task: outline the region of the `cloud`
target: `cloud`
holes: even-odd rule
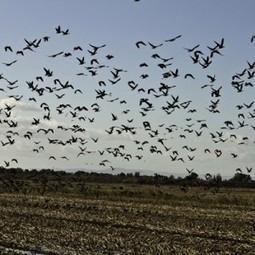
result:
[[[20,101],[17,101],[13,98],[3,98],[5,99],[0,99],[0,108],[4,108],[3,109],[7,106],[5,105],[11,106],[9,107],[15,106],[12,111],[15,113],[18,111],[22,111],[27,112],[27,111],[32,112],[38,112],[42,110],[37,106],[29,103],[24,102]]]

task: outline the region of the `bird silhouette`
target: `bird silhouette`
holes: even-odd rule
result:
[[[139,41],[137,42],[136,43],[136,47],[139,48],[142,46],[146,46],[146,43],[142,42],[144,41]]]
[[[174,37],[169,39],[165,40],[165,42],[173,42],[178,39],[182,37],[182,35],[178,35]]]
[[[12,61],[8,63],[3,63],[5,66],[9,67],[16,63],[17,61],[18,60],[13,60],[15,61]]]
[[[189,53],[190,51],[190,53],[194,51],[201,46],[200,45],[200,44],[197,45],[191,48],[185,48]]]

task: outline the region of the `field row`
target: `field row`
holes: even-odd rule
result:
[[[255,231],[252,226],[255,215],[253,208],[247,207],[247,210],[231,208],[202,208],[186,205],[180,206],[165,204],[142,203],[119,201],[95,200],[75,198],[8,195],[1,194],[0,199],[0,246],[17,248],[27,250],[34,249],[43,253],[64,254],[202,254],[220,254],[233,253],[238,251],[242,254],[252,254],[255,246]]]

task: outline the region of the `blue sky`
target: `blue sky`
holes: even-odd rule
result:
[[[95,91],[98,87],[98,80],[108,80],[110,69],[116,67],[128,70],[121,75],[121,83],[106,90],[112,93],[112,98],[117,97],[125,99],[128,103],[126,108],[132,109],[127,117],[121,113],[126,107],[116,103],[100,102],[102,111],[97,114],[95,123],[82,123],[87,131],[88,149],[95,151],[124,143],[126,147],[126,153],[143,154],[143,159],[129,162],[120,158],[113,158],[109,156],[100,157],[96,152],[81,158],[76,158],[78,146],[60,147],[48,145],[45,137],[37,136],[36,129],[31,129],[35,133],[34,140],[41,140],[48,150],[37,155],[31,152],[35,146],[31,142],[17,138],[17,143],[13,146],[3,147],[2,162],[18,156],[20,167],[52,167],[56,169],[86,168],[105,170],[111,165],[117,168],[153,170],[169,173],[184,174],[186,168],[195,168],[198,173],[202,175],[209,171],[226,175],[232,175],[236,168],[254,167],[254,131],[249,127],[232,131],[227,130],[224,134],[226,138],[233,132],[241,137],[249,136],[249,143],[241,146],[229,141],[223,144],[212,144],[209,133],[219,131],[224,121],[229,118],[237,123],[237,113],[235,105],[254,101],[254,88],[247,88],[241,95],[236,93],[231,86],[232,75],[243,70],[247,65],[246,61],[254,62],[254,43],[249,42],[254,32],[254,1],[208,1],[196,0],[192,1],[144,0],[137,2],[130,0],[83,0],[69,1],[63,0],[21,1],[3,0],[1,4],[0,56],[3,63],[18,59],[17,64],[11,68],[2,65],[0,72],[11,80],[19,79],[19,88],[0,95],[2,108],[10,94],[24,95],[22,102],[16,107],[15,118],[22,123],[19,131],[22,135],[31,128],[28,124],[35,115],[42,116],[39,110],[39,103],[46,102],[53,108],[59,103],[54,95],[38,98],[38,102],[33,104],[27,100],[32,95],[24,82],[34,80],[37,75],[44,75],[43,67],[53,68],[55,77],[64,81],[68,80],[78,88],[84,90],[83,96],[67,92],[64,101],[77,105],[91,105],[95,100]],[[178,123],[179,130],[173,134],[166,134],[163,128],[159,136],[166,138],[166,144],[178,150],[183,157],[187,156],[182,148],[186,141],[179,138],[186,124],[185,118],[192,117],[194,121],[200,118],[205,118],[210,129],[202,137],[190,136],[186,142],[200,149],[195,154],[195,160],[191,162],[179,163],[171,162],[168,151],[162,156],[151,155],[148,151],[137,151],[133,140],[147,139],[148,135],[142,129],[142,119],[138,111],[139,99],[144,96],[138,93],[132,93],[127,85],[128,80],[136,80],[142,88],[157,88],[162,81],[161,76],[162,70],[153,64],[151,56],[155,52],[166,58],[170,57],[174,58],[170,69],[179,69],[182,76],[186,73],[193,73],[196,80],[179,78],[166,80],[168,84],[178,86],[173,91],[173,95],[180,95],[182,101],[192,99],[192,107],[199,109],[198,114],[190,115],[182,111],[168,115],[164,114],[161,108],[170,97],[160,100],[150,97],[157,109],[145,118],[156,128],[161,123],[168,125]],[[81,70],[75,58],[84,55],[86,60],[90,57],[87,51],[89,44],[99,45],[106,44],[105,48],[101,49],[98,59],[111,66],[94,77],[79,77],[75,74]],[[215,56],[210,67],[204,70],[198,65],[194,65],[185,49],[200,44],[200,50],[209,52],[207,47],[220,39],[225,38],[225,47],[222,51],[223,56]],[[207,74],[217,76],[217,87],[222,86],[223,94],[220,102],[221,114],[211,114],[206,109],[211,99],[209,89],[199,89],[208,82]],[[117,122],[120,126],[128,119],[134,118],[134,124],[138,129],[138,133],[135,137],[129,134],[121,136],[107,136],[105,131],[111,124],[111,111],[121,116]],[[51,39],[34,53],[27,53],[22,57],[4,51],[4,46],[9,45],[16,50],[24,47],[24,38],[31,40],[40,38],[47,35]],[[71,124],[76,122],[68,115],[59,116],[53,111],[53,120],[46,124],[55,128],[60,124]],[[141,40],[155,44],[164,43],[163,47],[153,50],[147,47],[136,48],[135,43]],[[205,147],[210,147],[212,151],[219,148],[224,152],[222,157],[209,156],[202,153]],[[49,59],[48,55],[62,51],[74,53],[71,58],[64,58]],[[69,36],[56,36],[55,29],[58,25],[71,31]],[[50,155],[60,156],[69,155],[70,161],[58,160],[54,161],[48,160]],[[81,45],[84,51],[80,54],[72,52],[73,46]],[[171,44],[164,41],[178,35],[183,36]],[[103,159],[107,159],[111,162],[103,168],[98,164]],[[95,144],[90,142],[90,137],[99,137],[101,142]],[[5,139],[7,128],[2,126],[1,141]],[[115,56],[113,60],[106,62],[105,57],[108,53]],[[143,62],[149,63],[148,69],[143,69],[138,66]],[[142,73],[149,73],[149,78],[144,80],[139,78]],[[237,160],[232,160],[230,153],[240,154]],[[72,134],[57,134],[63,140]],[[161,148],[154,137],[151,143]],[[254,125],[254,119],[248,119],[249,125]],[[7,85],[1,81],[0,85],[3,89]],[[53,81],[49,79],[46,83],[51,86]],[[91,112],[89,117],[94,117]]]

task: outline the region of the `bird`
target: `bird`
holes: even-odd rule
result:
[[[18,55],[20,55],[24,56],[24,52],[21,50],[20,50],[16,51],[17,56]]]
[[[6,168],[10,166],[10,162],[6,161],[4,161],[5,165]]]
[[[65,52],[61,51],[60,52],[47,56],[53,58],[54,58],[63,54]]]
[[[55,29],[56,33],[59,34],[62,32],[60,25],[58,25]]]
[[[191,48],[185,48],[185,50],[186,50],[190,53],[194,51],[201,46],[199,45],[201,44],[198,44],[193,47]]]
[[[137,43],[136,41],[136,47],[139,48],[142,46],[146,46],[146,43],[142,41],[138,41]]]
[[[242,173],[242,172],[241,168],[237,168],[236,171],[238,173]]]
[[[6,53],[8,51],[13,52],[12,47],[8,45],[9,46],[5,46],[4,49]]]
[[[72,50],[77,51],[82,51],[83,50],[81,46],[76,46],[72,48],[74,49]]]
[[[92,138],[91,136],[91,140],[96,143],[97,143],[99,138]]]
[[[45,72],[45,76],[46,76],[50,77],[53,76],[53,71],[49,70],[51,69],[43,68]]]
[[[206,173],[205,175],[205,179],[208,181],[211,180],[212,176],[210,173]]]
[[[18,160],[16,158],[12,158],[14,159],[11,159],[11,161],[17,164],[18,164]]]
[[[96,55],[98,50],[106,46],[106,44],[105,44],[98,46],[94,46],[96,45],[89,44],[90,48],[91,46],[93,50],[87,50],[90,54],[91,56]]]
[[[43,40],[44,42],[48,42],[50,38],[49,36],[43,36]]]
[[[193,79],[195,79],[195,78],[192,74],[188,73],[186,74],[185,74],[184,78],[187,79],[189,77]]]
[[[63,35],[69,35],[70,33],[69,34],[69,29],[64,30],[66,31],[61,31]]]
[[[211,76],[213,75],[207,75],[207,78],[209,78],[211,83],[215,82],[216,80],[216,76],[215,75]]]
[[[178,35],[172,38],[165,40],[165,42],[173,42],[178,39],[182,37],[181,33],[180,35]]]
[[[214,41],[217,47],[220,49],[224,48],[224,38],[223,38],[219,41],[221,42]]]
[[[251,173],[251,172],[253,168],[251,167],[246,167],[246,169],[247,173]]]
[[[191,174],[194,170],[195,169],[190,169],[186,168],[186,172],[187,170],[188,174]]]
[[[129,80],[128,85],[131,89],[132,91],[136,89],[138,87],[138,83],[137,85],[134,81],[130,81]]]
[[[80,65],[84,65],[85,63],[85,58],[83,57],[81,58],[77,57],[76,59],[78,60],[79,64]]]
[[[13,60],[15,61],[12,61],[8,63],[2,63],[5,65],[9,67],[10,66],[16,63],[18,60]]]
[[[161,43],[157,45],[155,45],[150,42],[147,43],[151,46],[152,49],[157,49],[159,47],[163,46],[163,43]]]
[[[221,156],[222,155],[222,151],[218,149],[216,149],[214,150],[216,157],[217,155],[217,158]]]

